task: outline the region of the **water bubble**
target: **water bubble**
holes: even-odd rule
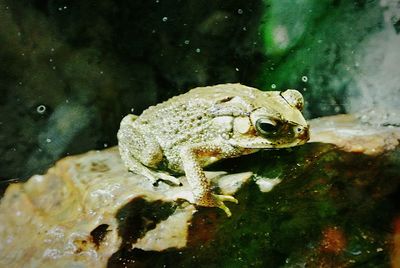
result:
[[[168,17],[163,17],[162,20],[164,22],[168,21]]]
[[[201,52],[200,48],[196,48],[195,52],[196,50],[196,53],[200,53]]]
[[[242,9],[238,9],[237,12],[239,14],[243,14],[243,10]]]
[[[190,44],[190,40],[185,40],[184,43],[186,45]]]
[[[301,80],[304,82],[307,82],[308,81],[308,77],[306,76],[302,76]]]
[[[46,106],[44,105],[38,105],[36,109],[37,113],[41,114],[45,113],[46,109]]]
[[[272,84],[271,87],[273,89],[277,88],[276,87],[276,84]]]

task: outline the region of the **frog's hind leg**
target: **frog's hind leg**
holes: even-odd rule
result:
[[[158,143],[151,134],[137,128],[134,123],[137,117],[137,116],[132,115],[125,116],[121,122],[120,130],[118,132],[118,137],[119,149],[122,160],[129,169],[131,171],[142,175],[149,179],[155,185],[159,180],[168,181],[176,185],[180,184],[178,179],[165,173],[153,171],[151,168],[157,168],[163,159],[163,153],[161,148]]]

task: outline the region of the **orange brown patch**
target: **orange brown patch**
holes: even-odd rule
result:
[[[400,216],[398,216],[394,221],[394,231],[392,243],[393,243],[393,247],[391,257],[391,263],[393,268],[400,268]]]
[[[209,150],[205,149],[199,149],[195,151],[196,155],[200,158],[216,157],[220,155],[221,154],[221,150],[219,149]]]
[[[346,239],[344,234],[342,230],[337,227],[327,227],[322,233],[322,240],[320,245],[321,247],[321,251],[327,253],[331,253],[338,254],[345,250],[346,244]]]

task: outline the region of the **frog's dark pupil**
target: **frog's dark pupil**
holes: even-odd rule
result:
[[[262,131],[267,132],[271,132],[276,131],[276,126],[273,125],[269,123],[261,122],[259,123],[259,127]]]

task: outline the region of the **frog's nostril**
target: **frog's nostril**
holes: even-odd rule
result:
[[[306,127],[301,126],[297,126],[295,129],[296,133],[297,133],[297,137],[302,140],[308,140],[309,138],[309,130],[308,126]]]

